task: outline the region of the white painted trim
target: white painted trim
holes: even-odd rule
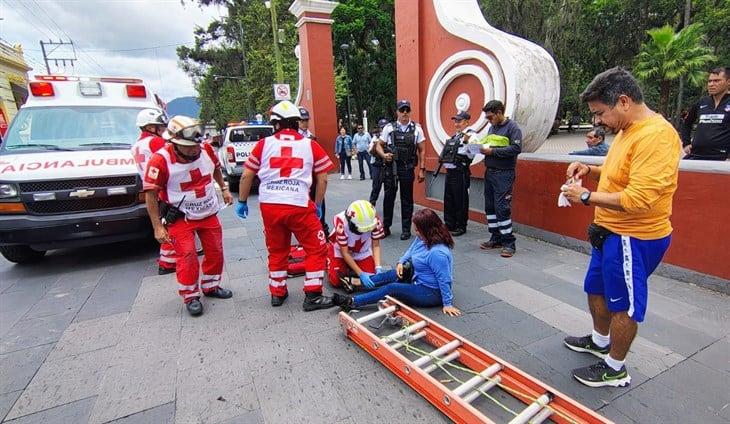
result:
[[[300,27],[305,23],[314,23],[331,25],[334,21],[333,19],[325,18],[307,17],[303,17],[299,19],[295,25],[298,29]]]
[[[306,12],[327,14],[331,14],[332,12],[339,4],[338,2],[322,0],[295,0],[289,8],[288,11],[298,18],[299,18]]]

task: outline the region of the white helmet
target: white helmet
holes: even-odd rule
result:
[[[361,233],[371,232],[377,225],[377,214],[375,209],[369,201],[363,200],[356,200],[349,205],[345,213],[348,220]]]
[[[136,118],[136,127],[142,128],[147,125],[158,125],[162,126],[167,125],[167,118],[164,112],[158,109],[147,108],[149,109],[144,109],[139,112]]]
[[[204,133],[204,128],[197,119],[181,115],[176,115],[170,119],[167,125],[167,128],[163,134],[163,138],[176,144],[188,146],[194,146],[201,143]]]
[[[270,111],[270,121],[293,119],[297,120],[301,119],[301,115],[298,107],[295,106],[291,101],[283,100],[272,107]]]

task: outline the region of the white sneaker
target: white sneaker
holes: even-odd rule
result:
[[[340,180],[344,180],[345,178],[344,174],[340,176]]]
[[[348,180],[351,180],[352,178],[351,174],[350,176],[349,174],[347,177]]]

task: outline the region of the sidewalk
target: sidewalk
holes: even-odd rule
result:
[[[323,423],[348,424],[378,422],[421,423],[449,422],[439,411],[344,336],[337,320],[337,309],[303,313],[302,278],[289,279],[290,297],[282,308],[269,307],[264,237],[255,197],[251,197],[251,216],[242,225],[230,207],[222,211],[226,264],[222,285],[234,291],[232,300],[204,299],[205,314],[195,319],[186,314],[175,291],[174,276],[156,276],[155,250],[143,244],[125,244],[52,253],[40,267],[16,267],[0,259],[0,417],[10,423]],[[565,334],[586,334],[591,328],[581,284],[588,256],[518,235],[517,254],[511,259],[500,258],[498,252],[479,251],[478,242],[486,238],[486,226],[470,221],[467,235],[456,238],[454,292],[455,305],[466,312],[461,318],[445,318],[437,308],[422,310],[442,324],[619,423],[730,423],[730,304],[726,296],[662,277],[651,278],[649,312],[626,363],[633,380],[628,388],[589,389],[573,380],[569,370],[595,362],[594,357],[569,351],[561,344]],[[330,179],[327,198],[328,219],[356,198],[367,198],[370,181]],[[392,265],[409,244],[399,240],[399,223],[383,246],[384,263]]]

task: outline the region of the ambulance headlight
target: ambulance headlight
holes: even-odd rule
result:
[[[0,183],[0,199],[13,198],[18,197],[18,189],[17,185],[13,184],[5,183]]]

